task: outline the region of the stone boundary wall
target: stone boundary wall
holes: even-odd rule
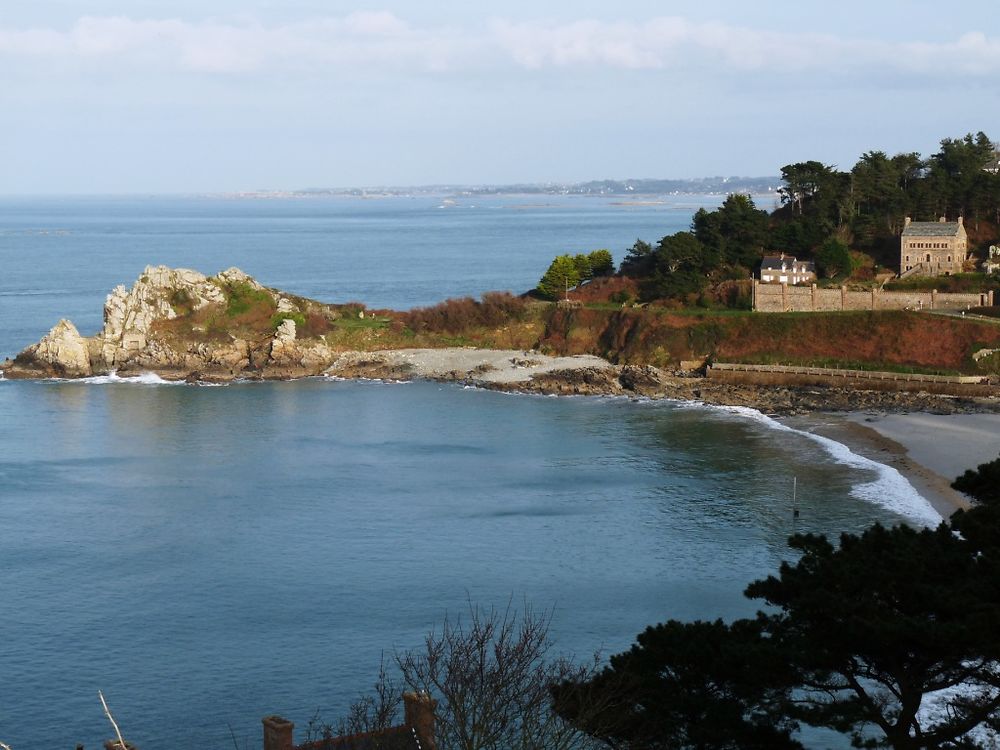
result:
[[[755,279],[753,289],[753,310],[759,312],[822,312],[851,310],[956,309],[990,306],[994,304],[994,291],[979,293],[940,293],[935,290],[927,291],[886,291],[875,288],[869,291],[854,291],[842,286],[838,288],[820,288],[815,284],[808,286],[790,286],[786,284],[762,284]]]
[[[753,385],[784,386],[812,386],[899,392],[917,392],[970,397],[1000,395],[1000,387],[991,385],[985,376],[944,376],[887,372],[773,365],[763,365],[716,363],[709,367],[706,374],[709,379],[720,382]]]

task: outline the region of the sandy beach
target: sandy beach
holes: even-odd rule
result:
[[[783,420],[798,428],[815,432],[845,444],[858,454],[895,468],[922,494],[945,519],[957,509],[968,506],[969,499],[950,487],[951,482],[966,470],[997,458],[1000,453],[1000,414],[944,414],[914,413],[892,414],[853,412],[845,414],[821,413]]]

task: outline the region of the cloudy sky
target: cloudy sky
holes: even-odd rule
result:
[[[608,178],[776,174],[783,164],[810,158],[847,167],[865,150],[933,152],[940,138],[982,130],[1000,139],[1000,25],[993,1],[957,0],[949,4],[912,0],[771,2],[606,0],[507,0],[492,6],[461,0],[349,2],[334,0],[37,0],[5,3],[0,11],[0,194],[189,192],[395,184],[542,182]]]

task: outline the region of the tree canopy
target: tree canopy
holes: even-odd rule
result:
[[[568,720],[621,748],[681,748],[794,747],[796,722],[848,733],[857,747],[905,749],[979,747],[969,733],[982,725],[1000,725],[1000,587],[995,554],[943,522],[937,529],[874,526],[860,535],[843,534],[837,547],[821,536],[797,535],[789,543],[800,556],[795,563],[784,563],[777,574],[751,584],[745,593],[770,605],[754,619],[725,623],[667,623],[646,630],[629,652],[612,657],[609,666],[586,686],[606,701],[617,695],[621,710],[619,723],[588,730],[593,714],[578,720],[573,701],[561,701],[560,689],[554,691],[555,706]],[[1000,470],[1000,459],[974,480],[978,488]]]
[[[907,216],[919,221],[964,216],[967,224],[984,218],[1000,223],[1000,148],[983,132],[954,139],[942,139],[939,151],[926,159],[914,151],[892,155],[875,150],[864,153],[848,172],[812,159],[781,167],[782,184],[778,191],[783,206],[771,214],[758,209],[750,195],[730,194],[716,210],[700,209],[693,216],[690,232],[664,236],[655,245],[640,239],[627,251],[619,272],[644,281],[640,286],[644,299],[688,299],[711,283],[733,279],[746,279],[766,253],[786,253],[801,259],[814,259],[828,278],[853,273],[850,249],[868,252],[877,264],[894,267],[898,261],[899,236]]]
[[[564,295],[569,289],[574,288],[582,282],[598,276],[604,276],[614,272],[614,260],[608,249],[599,249],[586,254],[560,255],[555,258],[537,285],[538,292],[550,299],[556,299]]]
[[[662,238],[652,254],[652,273],[644,288],[644,296],[648,298],[679,298],[698,293],[705,287],[708,281],[707,273],[715,267],[716,257],[712,250],[705,247],[691,232],[680,232]]]
[[[852,262],[850,252],[846,244],[831,236],[819,249],[816,254],[817,269],[824,277],[831,278],[850,273],[852,269]]]

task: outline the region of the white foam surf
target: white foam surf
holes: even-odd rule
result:
[[[765,425],[772,429],[801,435],[819,444],[837,462],[855,468],[877,472],[877,477],[872,481],[855,485],[850,492],[856,498],[883,508],[924,526],[935,527],[944,519],[898,470],[853,452],[848,446],[829,438],[786,425],[750,407],[697,404],[702,407],[734,414]]]
[[[113,370],[110,374],[76,379],[55,379],[59,382],[68,382],[95,385],[119,384],[142,385],[185,385],[186,381],[169,381],[152,372],[143,372],[133,376],[121,377]]]

